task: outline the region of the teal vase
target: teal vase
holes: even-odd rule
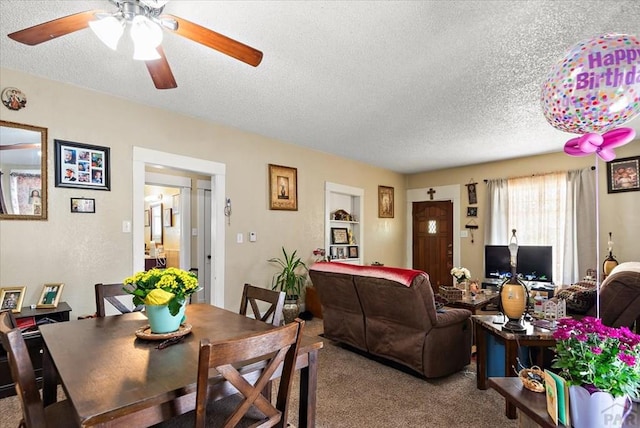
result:
[[[186,304],[183,304],[180,309],[177,315],[171,315],[168,305],[145,305],[145,310],[149,323],[151,332],[157,334],[170,333],[178,330],[184,318]]]

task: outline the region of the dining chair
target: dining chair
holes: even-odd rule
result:
[[[285,293],[258,287],[248,284],[244,284],[244,287],[239,314],[246,316],[249,305],[253,312],[253,316],[261,321],[270,323],[275,326],[280,326],[283,314],[283,309],[285,298]],[[260,309],[259,302],[266,302],[270,304],[263,314]]]
[[[61,428],[74,427],[79,427],[75,416],[75,412],[69,400],[62,400],[48,406],[44,407],[36,381],[34,370],[25,341],[19,328],[15,327],[15,320],[10,310],[0,312],[0,340],[7,353],[12,378],[15,383],[16,392],[21,401],[23,417],[19,424],[19,428],[40,428],[57,427]]]
[[[154,428],[219,427],[227,428],[236,427],[287,427],[289,397],[304,321],[296,318],[295,322],[266,331],[239,338],[211,343],[208,339],[201,339],[197,375],[196,402],[195,410],[154,426]],[[238,390],[236,394],[225,398],[219,399],[209,393],[209,375],[211,367],[231,385],[225,390]],[[278,391],[275,407],[262,393],[264,387],[271,382],[277,384]],[[258,372],[259,377],[254,383],[252,379],[247,379],[241,374],[247,363],[254,365],[263,364],[261,371],[249,371],[248,376]],[[280,376],[272,381],[271,378],[282,365]]]
[[[127,313],[141,311],[144,307],[144,305],[140,305],[133,308],[127,307],[122,301],[117,298],[120,296],[131,296],[123,290],[124,283],[105,284],[101,283],[97,283],[95,286],[96,312],[96,317],[102,317],[106,316],[105,301],[109,302],[114,307],[122,314]]]

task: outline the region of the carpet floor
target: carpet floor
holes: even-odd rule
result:
[[[517,420],[508,420],[504,414],[504,399],[494,390],[483,391],[476,389],[475,365],[471,364],[462,371],[441,379],[423,379],[348,350],[329,340],[322,338],[325,346],[319,353],[317,412],[317,428],[433,427],[465,427],[474,428],[517,427]],[[17,428],[21,416],[21,408],[16,396],[0,400],[0,428]],[[290,426],[297,427],[297,405],[298,377],[296,376],[291,398]],[[315,319],[307,322],[304,333],[313,337],[322,333],[322,319]]]

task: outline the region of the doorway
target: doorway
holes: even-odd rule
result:
[[[411,189],[407,191],[406,212],[406,222],[407,226],[406,243],[406,251],[407,257],[405,261],[405,266],[411,268],[413,265],[413,228],[413,204],[417,202],[423,202],[444,201],[449,202],[452,206],[452,222],[453,266],[460,266],[460,196],[461,192],[460,185],[455,185],[439,186],[428,188]],[[437,279],[431,279],[435,287]],[[450,275],[447,283],[451,283],[452,279]],[[426,272],[432,277],[432,273],[427,270]]]
[[[453,265],[453,203],[449,201],[427,201],[423,202],[413,202],[412,213],[413,219],[412,223],[413,235],[412,243],[413,247],[413,269],[421,270],[428,273],[433,288],[436,293],[441,285],[451,285],[451,276],[450,272]]]
[[[209,304],[224,307],[224,295],[225,235],[223,210],[225,197],[225,177],[226,169],[225,164],[133,146],[133,215],[132,219],[133,263],[133,272],[144,270],[144,200],[145,166],[159,166],[193,172],[211,177],[211,183],[212,191],[210,203],[211,212],[210,231],[209,237],[211,244],[209,248],[212,260],[208,281],[211,285]],[[202,230],[196,230],[197,234],[202,234]],[[181,205],[187,203],[181,199]]]

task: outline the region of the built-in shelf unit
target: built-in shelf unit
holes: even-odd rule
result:
[[[364,190],[359,188],[334,183],[325,182],[325,247],[328,260],[357,264],[363,264],[364,257],[363,252],[363,236]],[[339,212],[338,217],[335,212]]]

